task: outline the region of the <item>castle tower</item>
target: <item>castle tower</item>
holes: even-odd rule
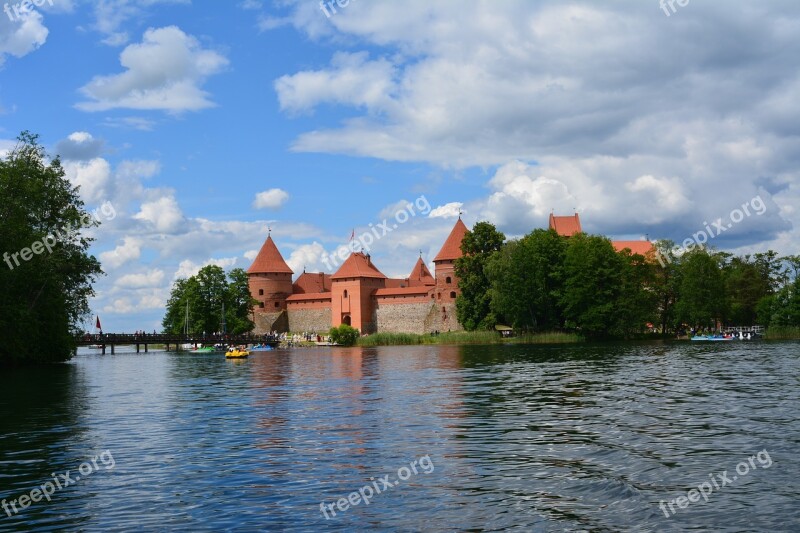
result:
[[[434,259],[435,269],[435,279],[436,283],[435,298],[437,304],[441,306],[454,303],[457,296],[460,292],[458,288],[458,280],[455,274],[455,260],[462,256],[461,245],[463,239],[469,231],[459,216],[459,218],[440,251]]]
[[[293,272],[286,263],[270,235],[265,242],[251,266],[247,271],[251,296],[259,302],[255,307],[256,313],[266,313],[271,314],[280,313],[286,309],[286,299],[293,293],[292,280]]]
[[[579,215],[576,213],[572,216],[557,216],[551,213],[549,217],[549,229],[554,230],[561,236],[565,237],[569,237],[582,232],[582,228]]]
[[[435,285],[435,279],[421,257],[420,257],[414,267],[408,279],[409,286],[429,286]]]
[[[376,331],[377,325],[375,316],[375,301],[374,296],[376,291],[386,287],[386,277],[372,264],[370,256],[361,252],[351,254],[348,258],[331,278],[332,283],[331,308],[331,323],[335,327],[345,323],[357,329],[362,333],[372,333]]]

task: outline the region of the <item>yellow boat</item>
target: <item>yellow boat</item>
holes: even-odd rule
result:
[[[249,356],[250,352],[246,350],[241,350],[237,348],[229,348],[225,355],[226,358],[230,358],[234,359],[245,358]]]

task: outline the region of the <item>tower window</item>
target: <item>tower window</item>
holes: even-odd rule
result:
[[[274,304],[275,308],[279,308],[280,306],[280,304],[277,300]]]
[[[346,290],[345,289],[343,294],[344,298],[348,298],[348,291]]]
[[[446,284],[451,284],[452,282],[452,278],[448,276],[445,281],[446,281]]]
[[[259,296],[263,296],[264,295],[264,291],[263,289],[259,289]]]
[[[259,308],[263,309],[265,306],[264,302],[260,302],[259,304]]]

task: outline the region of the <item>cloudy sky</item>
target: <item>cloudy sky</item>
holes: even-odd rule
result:
[[[105,271],[92,304],[108,332],[159,328],[171,284],[207,264],[247,268],[270,229],[293,270],[328,270],[322,256],[388,220],[391,231],[373,244],[371,253],[386,275],[407,276],[420,252],[430,262],[462,209],[468,225],[488,219],[511,237],[546,225],[548,213],[580,213],[585,230],[618,238],[685,239],[720,219],[725,231],[711,241],[716,248],[745,253],[772,248],[783,254],[798,253],[800,213],[800,6],[795,0],[660,3],[656,0],[581,1],[487,0],[351,0],[345,8],[322,6],[315,0],[217,2],[178,0],[38,0],[33,10],[11,1],[0,17],[0,153],[25,129],[38,133],[51,155],[59,154],[90,210],[109,202],[117,215],[96,230],[95,252]],[[409,203],[417,206],[402,224],[394,216]]]

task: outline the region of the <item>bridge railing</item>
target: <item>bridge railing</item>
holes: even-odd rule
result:
[[[92,345],[104,345],[165,344],[246,344],[278,340],[274,336],[266,335],[243,334],[239,335],[221,334],[178,335],[172,334],[129,334],[106,333],[102,334],[82,334],[76,335],[75,340],[79,346]]]

